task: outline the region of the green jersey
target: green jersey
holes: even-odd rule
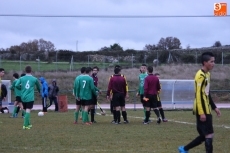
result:
[[[76,90],[76,97],[77,97],[83,100],[91,100],[92,98],[93,93],[95,95],[97,95],[96,92],[94,84],[93,78],[88,75],[82,75],[79,79],[77,83]]]
[[[17,87],[15,88],[21,89],[21,100],[24,102],[30,102],[34,101],[34,89],[36,85],[37,90],[40,91],[40,86],[39,81],[35,77],[30,74],[26,74],[26,75],[18,79],[18,81],[17,81],[15,86]]]
[[[18,80],[19,79],[15,79],[10,87],[10,90],[13,90],[15,95],[15,97],[20,96],[21,96],[21,90],[19,90],[19,89],[15,87],[16,83]]]
[[[82,74],[80,74],[80,75],[76,77],[74,82],[73,89],[73,93],[76,98],[77,96],[77,88],[79,83],[79,79],[82,78],[80,77],[84,75]]]
[[[141,95],[145,94],[144,93],[144,79],[149,75],[146,73],[141,73],[139,76],[139,86],[138,93]]]

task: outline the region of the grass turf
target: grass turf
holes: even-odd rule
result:
[[[129,124],[114,125],[110,123],[112,119],[112,117],[107,109],[107,116],[96,115],[95,117],[96,123],[90,126],[80,124],[73,124],[74,110],[70,110],[65,113],[57,113],[50,111],[42,117],[37,116],[38,111],[32,111],[31,116],[32,129],[28,130],[22,130],[23,118],[9,118],[10,114],[0,114],[0,152],[3,153],[17,152],[30,153],[42,153],[46,152],[55,153],[69,152],[67,153],[77,152],[81,153],[88,152],[116,152],[123,153],[146,152],[169,153],[176,153],[179,145],[185,145],[197,136],[195,121],[195,117],[191,111],[165,111],[165,115],[170,120],[168,122],[157,125],[155,115],[152,111],[151,117],[153,122],[148,125],[142,125],[143,113],[142,109],[137,111],[129,110],[127,111]],[[213,144],[214,146],[214,152],[228,153],[230,148],[229,145],[230,125],[229,118],[230,114],[229,110],[223,109],[221,118],[217,118],[213,111],[213,117],[215,136]],[[191,150],[191,152],[196,153],[205,152],[203,143],[201,145]]]

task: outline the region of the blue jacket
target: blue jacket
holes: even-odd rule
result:
[[[42,97],[45,98],[43,97],[48,97],[48,85],[44,77],[40,77],[40,79],[39,79],[42,85],[41,92],[40,92]]]

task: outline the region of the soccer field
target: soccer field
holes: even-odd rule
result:
[[[106,110],[107,114],[106,116],[96,115],[95,117],[96,123],[90,126],[79,124],[73,124],[74,110],[70,110],[65,113],[57,113],[50,111],[43,117],[37,117],[38,111],[32,111],[31,118],[31,122],[33,126],[30,130],[22,130],[23,118],[9,118],[10,114],[0,114],[0,153],[22,152],[23,153],[49,153],[75,153],[96,152],[101,153],[105,152],[118,153],[136,153],[140,152],[173,153],[178,153],[177,149],[179,145],[185,145],[198,135],[196,130],[195,121],[195,117],[192,113],[192,111],[165,111],[165,114],[169,122],[164,122],[157,126],[155,115],[152,111],[151,118],[153,122],[148,125],[142,125],[143,113],[142,109],[137,111],[129,110],[127,111],[129,124],[121,124],[119,125],[111,124],[112,117],[109,112],[109,110]],[[226,109],[221,109],[222,115],[219,119],[217,118],[213,111],[213,120],[215,135],[213,144],[214,146],[214,153],[228,153],[230,148],[229,144],[230,132],[230,123],[229,121],[230,111]],[[202,144],[189,152],[200,153],[205,152],[204,144]]]

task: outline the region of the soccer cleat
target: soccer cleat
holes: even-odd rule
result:
[[[111,123],[114,124],[116,123],[115,120],[112,120]]]
[[[31,128],[29,126],[25,127],[27,126],[23,126],[24,131],[25,130],[29,130]]]
[[[178,149],[179,153],[188,153],[188,151],[184,150],[184,146],[179,146]]]
[[[29,128],[33,128],[32,127],[31,123],[30,125],[28,125]]]
[[[129,122],[130,121],[126,120],[125,119],[124,124],[128,124]]]
[[[91,125],[93,123],[91,122],[87,122]]]
[[[144,125],[148,125],[150,123],[148,122],[143,122]]]
[[[98,123],[96,121],[92,121],[92,123]]]
[[[87,122],[85,123],[83,124],[85,125],[91,125],[91,124]]]
[[[76,122],[75,120],[73,124],[77,124],[77,120]]]
[[[164,122],[168,122],[168,120],[166,119],[161,120]]]
[[[159,117],[157,121],[157,124],[160,124],[161,122],[161,118]]]
[[[117,122],[115,123],[116,125],[121,124],[121,122]]]

